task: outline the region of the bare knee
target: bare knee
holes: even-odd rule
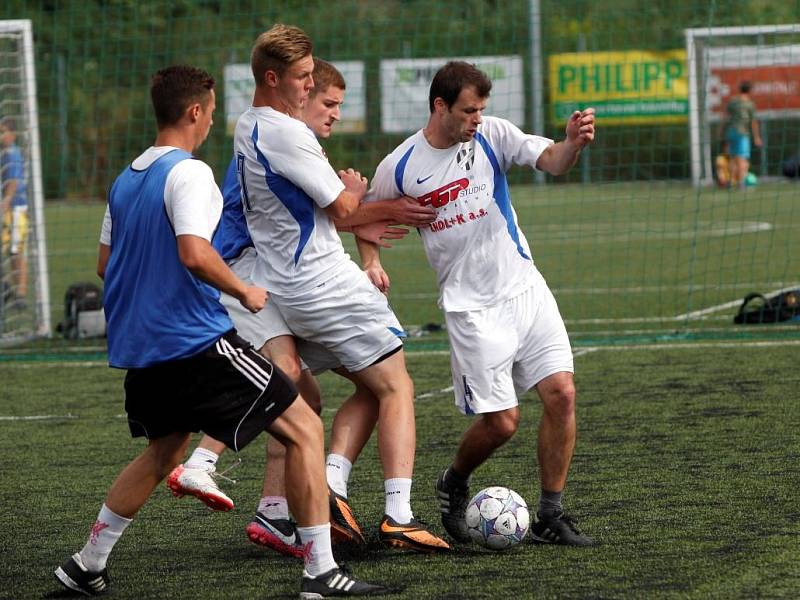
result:
[[[484,414],[483,419],[489,434],[493,440],[500,441],[504,443],[510,439],[516,432],[518,428],[520,416],[520,410],[517,408],[497,412]]]
[[[323,425],[321,419],[302,399],[298,398],[281,416],[276,419],[268,429],[269,433],[273,434],[278,442],[284,445],[287,449],[292,445],[303,449],[311,449],[322,448],[324,437]]]
[[[281,370],[295,385],[301,380],[302,370],[300,361],[298,355],[291,356],[285,355],[281,355],[273,359],[273,364]]]
[[[324,453],[324,428],[321,419],[307,405],[309,418],[303,419],[297,440],[298,447],[303,451]]]
[[[540,396],[543,403],[544,409],[550,417],[560,421],[566,421],[572,419],[575,413],[575,406],[576,392],[572,377],[562,377],[549,382],[549,384],[540,388]]]

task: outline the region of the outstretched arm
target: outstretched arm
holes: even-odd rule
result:
[[[347,229],[359,238],[368,242],[371,242],[383,248],[392,248],[391,244],[383,240],[392,240],[401,239],[409,233],[409,229],[393,225],[391,221],[377,221],[372,223],[368,223],[361,225],[356,225],[351,228]]]
[[[435,220],[436,210],[429,206],[422,206],[413,198],[406,196],[396,199],[387,199],[361,203],[353,214],[343,219],[335,219],[337,228],[357,226],[378,221],[390,221],[394,223],[417,227],[422,227]]]
[[[576,162],[581,150],[594,140],[595,130],[595,108],[588,108],[582,111],[575,111],[568,120],[566,130],[566,137],[563,141],[553,144],[543,151],[536,163],[537,168],[556,176],[566,173]]]

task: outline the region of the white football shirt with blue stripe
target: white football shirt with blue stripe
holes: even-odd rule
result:
[[[252,274],[253,282],[277,294],[289,297],[299,295],[324,283],[343,269],[350,259],[345,252],[333,222],[323,209],[332,203],[344,189],[344,185],[328,161],[314,134],[303,122],[268,107],[251,107],[238,119],[234,139],[234,152],[237,163],[247,225],[259,258]]]
[[[483,308],[515,296],[532,285],[535,269],[529,245],[519,226],[511,200],[505,172],[514,164],[534,167],[540,155],[553,141],[549,139],[524,133],[512,123],[500,118],[484,117],[472,141],[441,149],[430,146],[421,130],[407,139],[379,164],[366,200],[378,200],[408,195],[437,210],[437,219],[432,223],[419,229],[428,259],[436,273],[440,290],[439,306],[447,311],[463,311]]]

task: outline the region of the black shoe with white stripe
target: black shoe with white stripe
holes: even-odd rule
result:
[[[450,536],[455,540],[463,543],[470,542],[465,516],[467,506],[469,499],[469,487],[452,485],[447,480],[447,469],[440,474],[436,484],[435,489],[440,508],[442,525]]]
[[[88,571],[81,561],[80,554],[76,553],[71,557],[60,567],[56,569],[55,576],[60,583],[65,587],[73,591],[81,593],[88,596],[94,596],[104,594],[110,587],[110,580],[106,568],[99,572],[92,572]]]
[[[562,511],[551,515],[543,516],[537,513],[536,520],[531,529],[531,537],[536,541],[544,543],[549,543],[576,546],[591,546],[595,545],[595,541],[585,534],[581,532],[577,525],[577,521]]]
[[[392,591],[383,586],[371,584],[353,579],[343,565],[312,578],[304,569],[300,595],[300,600],[316,600],[333,597],[383,595]]]

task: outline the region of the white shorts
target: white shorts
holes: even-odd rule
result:
[[[259,349],[268,341],[279,336],[294,336],[275,302],[270,298],[262,310],[257,313],[250,313],[236,298],[221,292],[220,301],[226,309],[233,322],[239,336],[253,344],[254,348]],[[310,368],[314,374],[341,366],[341,362],[330,352],[321,346],[301,339],[296,339],[296,346],[301,359],[301,369]],[[245,249],[240,256],[228,262],[230,268],[240,279],[249,285],[253,284],[251,276],[257,257],[255,249],[251,247]]]
[[[501,411],[518,405],[518,395],[527,391],[548,376],[558,372],[574,372],[573,357],[567,332],[555,300],[541,275],[537,271],[534,284],[521,294],[494,306],[472,311],[446,312],[445,316],[451,349],[451,365],[456,406],[466,415]]]
[[[252,313],[247,309],[235,298],[225,293],[221,293],[220,301],[226,309],[232,320],[239,336],[250,342],[258,350],[269,340],[282,335],[293,335],[277,307],[270,299],[259,313]],[[249,285],[253,284],[251,276],[257,257],[255,249],[251,247],[246,249],[235,259],[231,260],[228,264],[231,269],[241,280]]]
[[[327,282],[300,296],[288,297],[275,294],[271,296],[294,335],[305,341],[317,344],[327,350],[350,372],[357,372],[371,365],[383,356],[402,346],[401,338],[406,335],[386,299],[369,280],[366,274],[352,261],[348,261],[348,265]],[[300,352],[303,358],[316,373],[318,367],[313,356]]]

